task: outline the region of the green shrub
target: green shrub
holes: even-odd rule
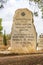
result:
[[[4,45],[7,46],[7,41],[5,32],[4,30],[3,41]]]

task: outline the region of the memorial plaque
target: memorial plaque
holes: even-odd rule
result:
[[[11,38],[11,46],[15,53],[28,53],[35,49],[36,49],[36,32],[33,19],[33,15],[31,11],[25,8],[26,9],[20,9],[16,10],[13,20],[12,31],[11,35],[12,33]]]

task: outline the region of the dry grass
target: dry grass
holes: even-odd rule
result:
[[[1,45],[0,46],[0,51],[2,51],[6,50],[9,46]]]

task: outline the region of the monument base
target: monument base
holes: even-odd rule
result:
[[[22,54],[20,53],[24,54],[25,52],[25,54],[30,53],[36,53],[36,49],[34,47],[28,46],[28,45],[23,47],[22,45],[18,45],[17,47],[16,44],[13,48],[12,46],[8,48],[8,50],[14,53]]]

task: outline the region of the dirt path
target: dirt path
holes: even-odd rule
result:
[[[43,54],[33,54],[31,55],[22,55],[18,56],[20,55],[16,56],[5,56],[7,57],[3,56],[5,57],[0,57],[0,65],[43,65]]]

